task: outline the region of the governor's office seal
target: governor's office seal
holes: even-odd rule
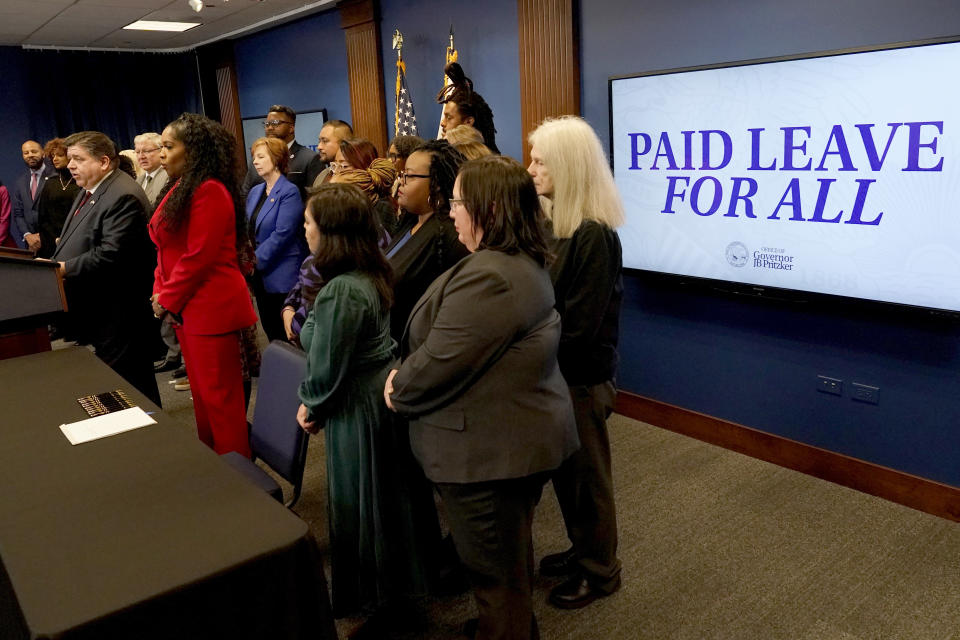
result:
[[[748,261],[749,253],[747,248],[742,242],[736,241],[729,244],[726,248],[725,254],[728,262],[731,266],[738,267],[744,267]]]

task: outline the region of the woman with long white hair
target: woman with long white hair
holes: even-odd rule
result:
[[[624,212],[605,154],[593,129],[580,117],[567,116],[544,121],[529,137],[532,161],[528,168],[539,195],[551,201],[545,209],[552,225],[554,258],[549,268],[562,328],[558,356],[560,368],[571,393],[581,448],[553,473],[552,480],[572,547],[567,551],[547,556],[540,563],[541,574],[570,577],[551,591],[549,601],[559,608],[576,609],[620,588],[620,563],[617,557],[617,526],[606,419],[613,409],[616,392],[614,382],[618,360],[619,313],[623,291],[621,273],[621,247],[615,228],[624,222]]]

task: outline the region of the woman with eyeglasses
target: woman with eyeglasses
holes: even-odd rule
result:
[[[287,145],[278,138],[263,137],[256,140],[251,147],[252,163],[263,182],[254,186],[247,196],[246,207],[249,234],[256,247],[256,268],[252,281],[263,328],[269,340],[285,340],[281,313],[286,296],[296,283],[300,267],[309,252],[301,228],[303,205],[298,188],[284,176],[289,162]]]
[[[403,213],[398,230],[386,253],[394,272],[395,303],[391,315],[391,335],[399,342],[412,307],[434,279],[467,255],[467,250],[457,239],[457,235],[449,216],[453,186],[459,168],[463,161],[463,156],[444,140],[432,140],[423,144],[408,156],[404,171],[399,174],[400,184],[398,201]]]
[[[542,232],[540,203],[531,178],[514,159],[490,156],[464,163],[455,184],[451,212],[459,238],[470,254],[432,283],[411,314],[401,346],[401,364],[388,375],[383,393],[387,406],[410,418],[409,435],[414,455],[439,491],[456,548],[473,586],[479,614],[475,638],[522,640],[539,637],[532,607],[533,566],[532,517],[548,474],[577,449],[576,429],[570,399],[556,357],[561,328],[546,263],[548,246]]]

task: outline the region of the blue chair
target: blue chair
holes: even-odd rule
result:
[[[250,443],[254,460],[259,459],[293,486],[293,496],[284,506],[292,507],[300,497],[306,460],[309,435],[298,425],[296,417],[300,402],[297,392],[300,384],[306,376],[306,354],[286,343],[274,341],[264,350],[252,424],[250,428]],[[251,460],[235,452],[222,456],[226,462],[279,501],[283,502],[282,490],[273,478]]]

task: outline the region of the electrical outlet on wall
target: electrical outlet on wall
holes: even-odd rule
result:
[[[822,375],[817,375],[817,390],[826,393],[841,396],[843,388],[843,381],[841,380]]]
[[[853,391],[852,395],[852,399],[863,402],[873,404],[878,404],[879,387],[853,382],[852,387]]]

